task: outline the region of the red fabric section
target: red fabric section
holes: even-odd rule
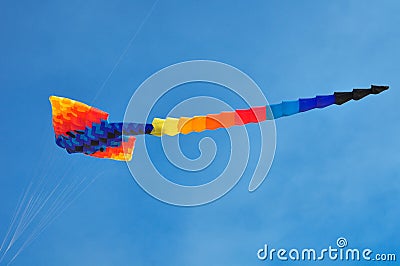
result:
[[[240,120],[239,124],[235,122],[235,124],[239,125],[241,121],[241,124],[255,123],[258,122],[257,118],[253,111],[250,109],[247,109],[243,110],[236,110],[236,112],[238,115],[240,119],[239,122]]]
[[[259,107],[254,107],[250,109],[254,112],[254,113],[256,117],[257,121],[257,122],[261,122],[266,120],[266,106],[261,106]]]
[[[251,123],[256,123],[261,122],[266,120],[266,106],[261,106],[259,107],[255,107],[248,109],[242,109],[236,110],[237,117],[235,119],[235,124],[237,125],[241,125]]]

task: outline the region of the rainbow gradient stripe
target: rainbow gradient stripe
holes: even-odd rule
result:
[[[355,89],[350,92],[336,92],[330,95],[317,96],[313,98],[303,98],[293,101],[285,101],[267,106],[252,107],[248,109],[241,109],[229,112],[222,112],[218,114],[208,114],[203,116],[185,117],[176,118],[168,117],[164,119],[155,117],[151,123],[108,123],[108,113],[80,102],[66,98],[54,96],[49,97],[52,107],[52,121],[57,145],[65,149],[69,153],[83,153],[90,156],[123,161],[131,161],[134,148],[135,136],[146,134],[157,136],[167,135],[172,136],[222,128],[226,128],[277,119],[318,108],[324,108],[334,104],[340,105],[351,100],[359,100],[370,94],[378,94],[388,89],[388,86],[377,86],[373,85],[368,89]]]

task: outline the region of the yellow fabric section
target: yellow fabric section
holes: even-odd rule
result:
[[[167,118],[164,123],[162,130],[162,134],[165,134],[170,136],[174,136],[178,134],[179,132],[178,127],[179,119],[175,118],[167,117]]]
[[[237,113],[233,111],[234,112],[222,112],[218,114],[212,114],[205,116],[184,117],[176,118],[172,118],[168,117],[165,119],[155,118],[152,123],[154,128],[151,134],[156,136],[160,136],[165,134],[172,136],[176,135],[180,133],[184,134],[188,134],[194,132],[201,132],[210,129],[210,130],[222,127],[227,128],[234,126],[236,121],[238,125],[243,125],[243,122],[239,121],[240,118]]]
[[[153,127],[154,127],[151,133],[151,135],[159,136],[166,135],[173,136],[179,134],[178,126],[179,122],[179,119],[175,118],[167,117],[166,119],[154,118],[152,122]]]
[[[165,121],[165,119],[155,118],[154,118],[152,122],[153,127],[154,127],[151,133],[153,135],[157,136],[161,136],[162,134],[162,129],[164,125]]]

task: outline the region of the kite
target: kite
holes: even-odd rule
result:
[[[359,100],[370,94],[378,94],[388,89],[390,86],[379,86],[371,85],[370,89],[354,89],[350,92],[335,92],[331,95],[317,96],[313,98],[303,98],[293,101],[284,101],[280,103],[252,108],[202,116],[174,118],[168,117],[166,119],[154,118],[152,122],[147,124],[135,123],[125,123],[121,122],[113,123],[108,122],[108,113],[80,102],[66,98],[54,96],[50,97],[52,109],[52,121],[55,134],[56,144],[70,153],[83,153],[90,156],[101,158],[105,158],[122,161],[130,161],[134,150],[135,136],[146,134],[157,136],[167,135],[172,136],[179,134],[188,134],[192,132],[201,132],[205,130],[214,130],[220,128],[226,128],[253,123],[258,123],[268,120],[272,120],[319,108],[324,108],[334,104],[341,105],[351,100]]]

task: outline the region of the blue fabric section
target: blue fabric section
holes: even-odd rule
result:
[[[56,143],[58,146],[62,148],[66,148],[65,143],[63,140],[64,139],[60,136],[58,137],[56,137]]]
[[[284,116],[289,116],[295,114],[299,112],[299,101],[295,100],[297,101],[286,101],[282,102],[283,117]]]
[[[279,104],[274,104],[269,106],[271,111],[274,118],[275,119],[285,116],[289,116],[295,114],[299,112],[299,101],[286,101]],[[270,115],[269,113],[269,109],[267,105],[267,118],[268,120]]]
[[[326,95],[322,96],[317,96],[313,98],[311,98],[299,99],[300,108],[299,106],[299,108],[300,112],[304,112],[315,108],[322,108],[326,107],[335,103],[335,96],[333,95]]]
[[[98,151],[104,150],[108,147],[119,147],[123,141],[122,136],[122,123],[109,123],[103,119],[100,123],[93,123],[91,128],[87,127],[86,126],[85,130],[77,131],[70,131],[65,135],[61,135],[56,138],[57,145],[61,147],[66,149],[68,153],[79,153],[92,154]]]
[[[128,136],[145,134],[145,128],[146,124],[132,123],[124,123],[122,127],[122,131],[124,135],[128,135]]]
[[[335,96],[333,95],[327,95],[325,96],[317,96],[316,99],[317,104],[317,108],[323,108],[327,106],[331,105],[335,103]]]
[[[299,99],[299,112],[304,112],[313,109],[317,107],[317,99],[315,98],[306,98],[302,99]]]
[[[274,105],[270,105],[270,108],[272,112],[274,119],[275,119],[279,118],[283,116],[283,113],[282,104],[272,104]]]
[[[151,132],[152,132],[154,128],[152,124],[146,124],[145,127],[145,134],[151,134]]]

